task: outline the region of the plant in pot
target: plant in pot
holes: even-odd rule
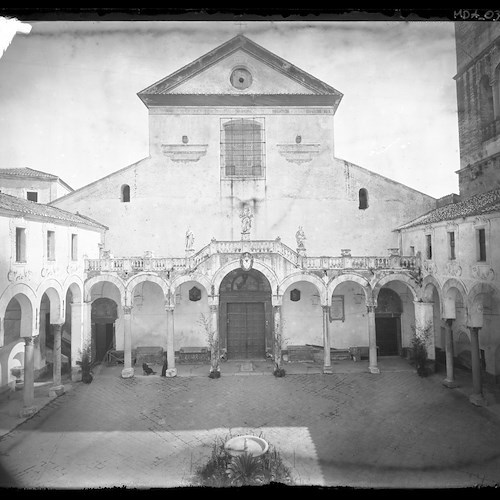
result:
[[[89,384],[92,382],[93,378],[92,366],[91,351],[91,346],[87,343],[80,352],[81,354],[81,360],[76,362],[81,368],[82,382]]]
[[[274,361],[275,367],[274,365],[273,375],[276,377],[284,377],[286,374],[286,372],[282,365],[282,350],[285,343],[285,340],[282,333],[282,329],[278,327],[279,328],[275,328],[274,343]]]
[[[210,350],[210,365],[209,378],[214,378],[212,379],[220,378],[220,364],[219,341],[217,333],[215,329],[212,325],[211,316],[207,317],[204,313],[201,314],[200,323],[204,329],[206,334],[207,340]]]
[[[414,333],[411,341],[412,347],[413,360],[416,366],[417,374],[421,377],[427,377],[430,373],[428,354],[428,348],[432,334],[433,334],[432,324],[428,323],[424,325],[412,327]]]

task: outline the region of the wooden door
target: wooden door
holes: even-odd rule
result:
[[[376,317],[376,338],[378,349],[378,354],[381,356],[391,356],[399,354],[399,325],[400,317]]]
[[[96,358],[99,362],[103,359],[107,351],[113,347],[113,323],[96,323],[95,327],[96,335]]]
[[[239,359],[262,358],[265,356],[265,310],[264,303],[260,302],[241,302],[237,303],[227,303],[227,349],[228,359]]]

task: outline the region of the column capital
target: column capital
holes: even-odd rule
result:
[[[376,309],[377,306],[375,304],[371,303],[370,304],[366,304],[367,312],[370,313],[375,313]]]
[[[51,321],[51,326],[55,328],[53,329],[62,329],[63,325],[66,323],[58,321],[53,323]]]
[[[218,305],[217,304],[213,304],[209,306],[211,314],[212,313],[217,313],[218,309]]]
[[[132,310],[133,308],[132,306],[124,305],[123,307],[123,311],[124,315],[131,315]]]
[[[328,314],[330,309],[330,306],[328,305],[322,305],[323,313]]]
[[[277,305],[273,305],[274,310],[280,311],[282,306],[281,304],[275,304]]]
[[[170,304],[165,304],[165,311],[168,312],[172,312],[172,314],[175,308],[175,306]]]
[[[24,337],[25,346],[33,346],[34,344],[34,342],[37,336],[31,336],[29,337]]]

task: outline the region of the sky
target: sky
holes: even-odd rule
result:
[[[32,28],[29,34],[18,33],[0,58],[0,168],[28,167],[57,175],[75,190],[148,156],[148,113],[137,93],[240,33],[344,94],[335,118],[335,156],[361,166],[437,198],[458,191],[459,148],[455,81],[456,67],[454,24],[450,21],[247,21],[242,24],[231,21],[26,21]]]

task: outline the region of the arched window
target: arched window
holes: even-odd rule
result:
[[[130,186],[126,184],[122,186],[121,191],[121,201],[124,202],[130,202]]]
[[[485,75],[480,79],[479,98],[479,110],[483,140],[486,140],[492,137],[495,133],[494,127],[491,125],[494,120],[493,91],[490,82],[489,76]]]
[[[222,159],[223,177],[264,177],[264,128],[262,119],[242,119],[231,119],[222,123],[221,138],[221,151]]]
[[[368,208],[368,193],[367,189],[363,188],[362,187],[359,191],[359,210],[363,210]]]

